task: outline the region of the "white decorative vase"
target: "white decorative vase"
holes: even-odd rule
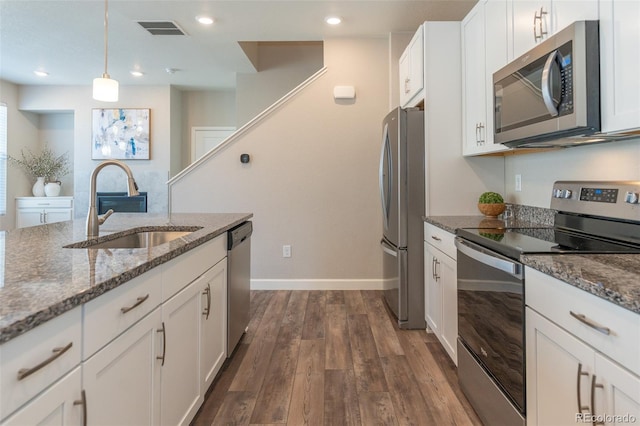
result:
[[[59,196],[61,189],[61,182],[57,181],[53,181],[55,182],[49,182],[44,185],[44,191],[46,196],[49,197],[54,197]]]
[[[45,184],[44,181],[44,177],[37,177],[37,179],[35,183],[32,188],[32,190],[33,196],[37,197],[41,197],[45,196],[45,192],[44,188]]]

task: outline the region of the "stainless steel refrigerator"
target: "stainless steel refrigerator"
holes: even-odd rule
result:
[[[424,257],[423,220],[425,205],[425,165],[424,112],[416,108],[403,109],[397,107],[385,117],[382,127],[382,144],[379,174],[380,194],[382,203],[383,231],[382,239],[384,291],[386,302],[397,318],[400,328],[409,329],[426,329],[424,310]]]

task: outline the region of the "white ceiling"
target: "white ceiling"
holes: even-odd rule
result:
[[[171,84],[184,89],[226,89],[235,87],[235,74],[255,71],[237,41],[309,41],[340,37],[383,37],[392,32],[414,31],[425,20],[461,20],[477,0],[448,0],[436,1],[382,0],[372,1],[350,0],[328,1],[294,0],[284,1],[254,0],[209,1],[172,0],[109,0],[109,74],[123,85],[158,85]],[[101,76],[104,68],[103,34],[104,0],[0,0],[0,78],[17,84],[90,85],[93,78]],[[142,21],[173,20],[188,36],[152,36],[136,23]],[[195,16],[209,14],[217,21],[212,26],[206,27],[196,23]],[[335,28],[324,24],[324,18],[329,15],[339,15],[344,22]],[[128,72],[136,67],[145,75],[137,79]],[[47,78],[38,77],[32,72],[38,69],[48,72]],[[167,68],[177,69],[174,74],[166,73]]]

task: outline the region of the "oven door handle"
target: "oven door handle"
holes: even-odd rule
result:
[[[455,237],[455,246],[460,252],[473,259],[483,264],[510,274],[515,277],[522,278],[522,264],[502,258],[496,257],[478,249],[482,249],[482,247],[468,242],[459,237]]]

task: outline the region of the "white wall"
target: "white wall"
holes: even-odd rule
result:
[[[359,287],[369,280],[378,282],[381,276],[382,255],[379,246],[381,224],[377,178],[380,143],[381,120],[388,111],[388,41],[384,39],[342,39],[324,41],[324,60],[326,73],[258,126],[250,130],[244,137],[173,185],[171,192],[172,211],[227,212],[254,212],[255,230],[252,247],[252,278],[268,286],[273,279],[281,285],[283,280],[319,280],[328,285],[326,280],[336,280],[343,289],[352,284]],[[355,85],[356,98],[354,103],[335,103],[332,94],[334,85]],[[292,258],[282,258],[282,247],[285,243],[292,245]],[[251,154],[251,163],[244,165],[239,162],[240,153]]]
[[[553,151],[510,156],[506,157],[505,166],[505,176],[507,201],[520,204],[546,208],[550,206],[551,191],[553,183],[558,180],[640,180],[640,139],[635,140],[612,142],[601,144],[576,147]],[[522,174],[522,192],[515,192],[514,183],[516,174]]]
[[[19,87],[13,84],[0,79],[0,101],[7,105],[8,154],[16,158],[21,158],[21,149],[30,150],[34,153],[38,152],[39,146],[38,121],[38,115],[34,113],[19,111],[18,107]],[[34,182],[28,178],[20,168],[9,166],[7,170],[7,214],[0,217],[0,230],[8,230],[15,228],[15,197],[31,195],[31,189]]]
[[[85,217],[88,209],[90,174],[100,161],[91,159],[91,116],[93,108],[150,108],[150,160],[131,160],[127,161],[141,190],[149,193],[148,207],[150,212],[166,212],[168,207],[167,182],[171,165],[170,159],[171,153],[171,88],[167,86],[120,86],[120,100],[112,104],[97,102],[92,99],[91,86],[21,86],[19,92],[19,106],[20,110],[44,113],[60,111],[73,111],[74,119],[74,182],[75,214],[77,218]],[[112,166],[105,169],[98,178],[98,191],[123,191],[127,187],[124,172]]]
[[[259,42],[257,46],[257,73],[238,73],[236,79],[236,114],[237,120],[236,127],[240,127],[246,123],[317,71],[323,67],[323,42]]]

